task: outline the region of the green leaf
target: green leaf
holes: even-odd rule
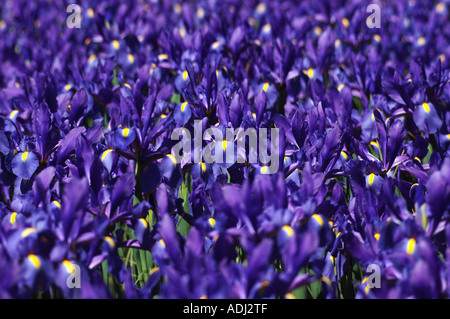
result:
[[[181,102],[181,98],[180,94],[176,93],[174,93],[171,98],[170,102],[173,103],[179,104]]]
[[[179,219],[179,223],[177,228],[178,232],[184,236],[186,238],[190,229],[190,226],[180,215]]]
[[[308,290],[310,294],[313,299],[318,299],[319,296],[322,288],[322,283],[320,279],[310,283],[308,286]],[[313,276],[315,275],[315,272],[311,270],[310,270],[306,272]]]
[[[113,71],[113,77],[112,82],[113,86],[115,86],[119,85],[117,74],[117,70],[116,67]]]
[[[363,106],[361,99],[360,99],[356,97],[352,97],[352,102],[353,104],[355,109],[358,110],[359,114],[362,114]]]
[[[144,283],[143,265],[141,259],[140,261],[139,250],[137,249],[133,249],[132,253],[133,257],[133,259],[136,263],[137,269],[137,277],[135,283],[136,284],[139,286],[143,286],[145,282]]]
[[[308,286],[302,286],[292,291],[292,293],[295,297],[297,299],[307,299],[308,294],[307,287]]]
[[[102,273],[104,282],[106,283],[104,284],[108,284],[108,265],[107,260],[104,260],[101,264]]]
[[[428,164],[429,162],[430,157],[433,152],[433,148],[430,142],[428,145],[428,151],[427,155],[423,158],[423,164]]]
[[[321,291],[322,285],[320,279],[309,284],[308,289],[308,290],[311,295],[313,299],[318,299],[318,297]]]
[[[188,183],[188,178],[186,178],[186,179],[182,184],[180,187],[179,192],[179,198],[183,198],[183,208],[185,212],[189,214],[190,213],[189,196],[189,191],[188,189],[190,185],[190,179],[189,182],[189,186]],[[185,237],[187,237],[188,231],[189,233],[190,226],[180,215],[178,218],[178,224],[177,228],[178,232],[184,236]]]
[[[306,285],[302,285],[304,286],[301,286],[292,291],[292,293],[295,297],[297,299],[308,299],[308,290]],[[304,269],[300,270],[299,274],[305,274],[306,272],[307,271],[303,268]]]

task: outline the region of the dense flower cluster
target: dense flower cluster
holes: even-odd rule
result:
[[[448,3],[416,0],[381,2],[381,28],[367,27],[367,1],[203,1],[77,1],[81,9],[81,28],[68,28],[65,0],[35,1],[9,0],[0,4],[0,297],[50,298],[450,298],[450,111],[450,31]],[[263,163],[179,163],[171,152],[176,142],[170,136],[177,127],[193,131],[194,121],[201,121],[202,128],[277,128],[280,132],[280,168],[275,174],[268,174]],[[380,267],[380,287],[369,286],[367,267],[374,264]],[[68,278],[79,272],[81,289],[68,285]]]

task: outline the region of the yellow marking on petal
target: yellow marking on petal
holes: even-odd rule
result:
[[[343,19],[342,17],[342,21],[341,19],[343,25],[344,25],[345,28],[348,28],[349,26],[349,21],[348,19],[344,17]]]
[[[12,121],[18,113],[20,111],[16,110],[14,110],[10,113],[9,117]]]
[[[186,36],[186,29],[184,28],[180,28],[179,31],[180,36],[183,38]]]
[[[337,47],[341,45],[341,40],[340,39],[336,39],[334,43],[334,46]]]
[[[425,215],[426,213],[426,203],[423,203],[420,208],[422,214]]]
[[[314,33],[319,36],[320,34],[321,36],[322,30],[319,26],[318,26],[317,25],[314,29]]]
[[[200,165],[203,172],[207,171],[206,170],[206,165],[202,162],[201,161]]]
[[[425,45],[426,41],[424,37],[419,37],[419,39],[417,41],[418,45],[421,46]]]
[[[22,231],[21,236],[21,238],[24,238],[28,236],[33,233],[36,233],[37,231],[37,229],[33,227],[29,227]]]
[[[41,261],[39,257],[33,254],[29,254],[27,258],[30,263],[38,270],[40,270],[41,266]]]
[[[376,42],[380,43],[381,41],[381,36],[377,34],[376,33],[373,37]]]
[[[380,239],[380,234],[379,233],[375,233],[374,236],[377,241]]]
[[[130,88],[128,89],[132,89],[131,85],[127,83],[124,83],[124,86]]]
[[[424,102],[422,105],[424,109],[427,114],[430,112],[430,108],[428,104],[429,103]]]
[[[113,249],[115,247],[115,243],[113,239],[109,236],[105,236],[104,239]]]
[[[161,114],[161,116],[160,117],[164,119],[165,118],[168,116],[165,114]]]
[[[374,179],[375,175],[376,174],[372,173],[369,175],[368,182],[369,180],[369,185],[372,186]]]
[[[307,75],[310,79],[313,78],[314,74],[314,69],[312,68],[307,69],[309,70],[303,70],[303,73]]]
[[[181,112],[184,112],[187,104],[189,103],[186,101],[181,105]]]
[[[330,259],[333,264],[334,264],[335,260],[334,256],[330,255]]]
[[[115,49],[115,50],[119,50],[120,48],[120,42],[119,44],[118,40],[113,40],[112,43]]]
[[[212,217],[208,219],[209,223],[212,228],[214,228],[216,222],[214,218],[213,219]]]
[[[339,85],[337,89],[340,93],[342,90],[345,86],[345,83],[344,85],[343,83]]]
[[[10,218],[10,222],[13,226],[15,224],[17,215],[17,212],[12,212]]]
[[[132,64],[134,64],[135,58],[134,60],[134,56],[130,53],[127,54],[128,61]]]
[[[26,151],[24,152],[23,153],[21,157],[22,161],[25,162],[28,156],[28,153],[30,153]]]
[[[450,142],[450,133],[446,135],[447,140],[449,140]]]
[[[267,34],[271,32],[272,28],[271,30],[271,25],[268,23],[264,25],[262,31]]]
[[[149,273],[149,275],[151,275],[156,272],[159,271],[160,268],[159,267],[155,267],[151,269]]]
[[[88,14],[88,16],[91,18],[95,17],[94,16],[94,10],[92,8],[88,8],[88,12],[87,10]]]
[[[164,54],[160,54],[159,53],[158,58],[159,61],[166,60],[168,59],[168,55],[163,53]]]
[[[375,120],[375,116],[373,112],[372,111],[372,116],[371,116],[373,123]]]
[[[88,59],[88,64],[92,64],[96,59],[97,58],[95,54],[91,54]]]
[[[163,248],[166,248],[166,245],[163,239],[160,239],[159,242]]]
[[[138,38],[137,36],[139,42],[143,42],[145,38],[145,36],[141,34],[139,36],[138,34]]]
[[[440,53],[439,58],[442,64],[443,63],[444,63],[446,59],[445,54],[441,54]]]
[[[74,274],[76,270],[75,269],[75,268],[72,263],[68,260],[64,260],[62,263],[66,269],[66,271],[70,274]]]
[[[385,121],[385,125],[387,126],[388,122],[390,118],[391,117],[387,117]]]
[[[65,90],[68,91],[72,88],[72,85],[70,84],[66,84],[64,87]]]
[[[266,174],[268,170],[268,166],[264,166],[260,168],[262,169],[260,170],[262,174]]]
[[[221,44],[219,41],[217,41],[213,43],[211,47],[212,47],[213,50],[217,49]]]
[[[150,68],[149,70],[149,74],[151,75],[156,67],[156,65],[157,64],[153,63]]]
[[[261,41],[259,39],[255,39],[254,42],[256,45],[261,46]]]
[[[332,285],[332,281],[327,277],[323,276],[321,277],[321,281],[325,283],[330,286]]]
[[[171,159],[174,165],[178,164],[177,163],[176,158],[171,154],[166,155]]]
[[[207,295],[203,295],[199,298],[203,300],[208,299]]]
[[[436,11],[439,13],[445,12],[444,11],[446,7],[445,3],[441,2],[439,2],[436,6]]]
[[[294,234],[294,230],[288,225],[283,225],[281,229],[289,236],[287,237],[292,237]]]
[[[148,228],[148,223],[144,218],[140,218],[139,221],[140,222],[142,223],[145,228]]]
[[[324,222],[322,217],[321,216],[317,214],[313,214],[311,217],[321,226],[323,226]]]
[[[182,76],[184,81],[186,81],[188,78],[188,71],[186,70],[184,71]]]
[[[415,183],[411,185],[410,189],[411,191],[413,187],[419,186],[419,184],[417,183]]]
[[[52,203],[58,207],[60,209],[61,208],[61,204],[56,200],[53,200]]]
[[[91,39],[90,38],[86,38],[84,42],[84,46],[85,44],[86,46],[90,44],[91,43]]]
[[[368,284],[365,288],[365,294],[368,294],[370,290],[370,286]]]
[[[285,299],[296,299],[296,298],[293,294],[289,292],[290,293],[286,293],[284,296]]]
[[[101,156],[101,161],[103,162],[105,158],[109,153],[113,151],[113,149],[108,149],[104,151]]]
[[[222,144],[223,150],[226,150],[227,146],[227,141],[226,140],[222,140]]]
[[[265,12],[267,7],[265,3],[259,3],[256,9],[257,13],[260,14],[264,13]]]
[[[204,9],[200,7],[201,8],[198,8],[196,13],[198,18],[200,19],[204,19],[203,18],[205,14],[205,13]]]
[[[174,10],[177,14],[181,14],[182,10],[182,9],[181,5],[177,3],[177,4],[174,5]]]
[[[266,82],[263,86],[263,91],[266,92],[269,86],[269,82]]]
[[[259,290],[260,293],[264,291],[270,284],[270,282],[266,280],[264,280],[261,284]]]
[[[2,18],[0,21],[0,30],[4,30],[6,27],[6,23]]]
[[[412,79],[411,78],[407,80],[407,83],[412,83]]]
[[[376,141],[371,141],[370,144],[371,145],[377,148],[378,150],[379,148],[379,143]]]
[[[414,253],[416,245],[416,241],[415,238],[410,238],[408,241],[407,245],[406,250],[409,255],[412,255]]]
[[[420,163],[422,163],[420,159],[421,158],[415,157],[413,158],[415,159]]]
[[[122,132],[123,137],[126,137],[124,138],[128,137],[130,129],[128,128],[124,128]]]

